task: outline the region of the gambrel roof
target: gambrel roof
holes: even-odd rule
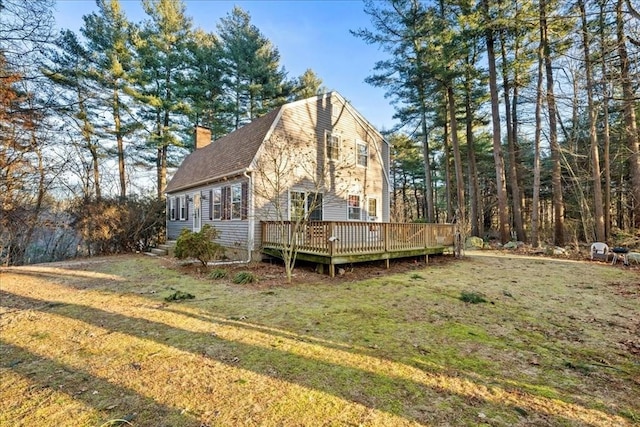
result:
[[[273,110],[261,117],[202,148],[195,150],[186,157],[167,186],[165,192],[171,193],[203,185],[229,177],[240,175],[249,169],[257,154],[259,149],[279,121],[283,110],[305,103],[316,102],[327,97],[336,97],[345,108],[358,118],[360,122],[380,135],[371,124],[354,109],[337,92],[333,92],[286,104]]]

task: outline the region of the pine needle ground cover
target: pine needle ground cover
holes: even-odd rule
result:
[[[2,269],[0,275],[0,426],[42,426],[320,426],[484,425],[491,426],[628,426],[640,424],[640,271],[601,263],[507,256],[482,251],[458,261],[419,265],[409,271],[356,280],[320,277],[303,284],[270,284],[234,284],[232,274],[223,277],[195,276],[164,266],[159,259],[137,256],[116,256],[92,261]],[[166,300],[179,291],[195,298]]]

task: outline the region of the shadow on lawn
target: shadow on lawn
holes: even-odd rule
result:
[[[436,374],[427,382],[415,381],[409,378],[398,376],[387,366],[374,373],[375,367],[357,367],[348,365],[278,349],[276,343],[280,335],[267,328],[258,328],[261,334],[273,335],[274,344],[272,348],[219,338],[208,333],[196,332],[142,318],[132,317],[84,305],[56,302],[22,296],[5,291],[0,291],[0,299],[6,308],[19,310],[30,309],[67,317],[116,332],[155,342],[198,355],[204,355],[224,364],[331,394],[340,398],[361,404],[373,409],[385,411],[421,423],[474,423],[472,419],[458,419],[459,412],[466,408],[466,417],[472,417],[480,411],[504,414],[509,407],[513,412],[510,418],[515,422],[522,414],[520,402],[512,397],[524,394],[516,392],[511,398],[493,400],[493,394],[510,393],[505,390],[497,388],[488,389],[480,384]],[[546,424],[565,423],[574,416],[570,414],[563,416],[546,407],[546,399],[530,395],[522,404],[526,409],[528,423],[537,421]],[[605,413],[574,406],[585,414],[575,416],[577,420],[584,422],[583,416],[593,416],[597,419],[612,420]],[[480,391],[447,387],[448,380]],[[315,339],[312,344],[332,351],[328,343]],[[432,403],[443,399],[448,401],[447,405],[441,405],[435,410]],[[370,361],[384,363],[381,359],[370,356]],[[344,346],[332,350],[351,351]],[[215,351],[209,351],[213,344]],[[240,326],[234,323],[230,326]]]
[[[183,414],[178,410],[163,405],[130,389],[116,385],[108,381],[98,378],[87,372],[73,368],[33,353],[0,339],[1,369],[10,370],[23,377],[37,384],[38,389],[65,394],[74,400],[79,400],[98,411],[102,422],[106,423],[110,420],[125,419],[136,424],[150,419],[165,420],[164,426],[169,426],[177,424],[184,426],[197,426],[201,424],[192,416]],[[69,415],[65,415],[70,425],[75,423]]]

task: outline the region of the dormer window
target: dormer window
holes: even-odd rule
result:
[[[325,155],[328,160],[339,160],[340,152],[340,136],[334,133],[326,132],[325,135]]]

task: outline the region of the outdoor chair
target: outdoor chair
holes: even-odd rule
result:
[[[591,245],[590,256],[591,260],[599,260],[608,261],[610,253],[609,247],[606,243],[600,242],[596,242]]]

